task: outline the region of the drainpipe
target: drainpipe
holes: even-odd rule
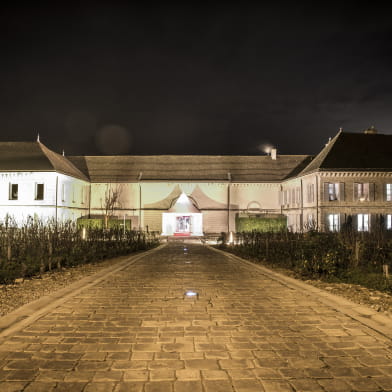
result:
[[[88,213],[88,218],[91,219],[91,182],[89,185],[89,198]]]
[[[304,226],[303,221],[304,223],[303,214],[303,182],[301,177],[300,183],[300,187],[301,193],[300,197],[301,209],[300,221],[301,233],[303,230]]]
[[[58,176],[56,176],[56,194],[55,198],[56,196],[55,207],[55,219],[56,225],[57,227],[58,213]]]
[[[140,182],[142,178],[142,172],[140,172],[138,177],[139,187],[139,230],[141,230],[143,226],[142,225],[142,218],[141,214],[142,208],[142,195],[141,184]]]
[[[231,178],[231,173],[229,172],[227,173],[228,179],[228,183],[227,192],[228,190],[227,199],[227,206],[228,204],[227,211],[227,229],[229,234],[230,232],[230,196]]]
[[[319,227],[319,182],[317,174],[316,177],[316,225],[318,232],[320,228]]]

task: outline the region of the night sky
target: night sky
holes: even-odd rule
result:
[[[331,2],[323,8],[318,5],[255,5],[241,1],[236,5],[156,5],[152,3],[144,7],[124,2],[95,1],[73,5],[69,2],[32,2],[28,5],[0,6],[0,141],[35,141],[39,132],[41,141],[53,150],[71,155],[129,154],[262,154],[262,145],[271,144],[284,154],[316,154],[341,127],[347,132],[358,132],[373,125],[382,133],[392,134],[392,10],[373,2],[370,6],[342,2],[335,6]]]

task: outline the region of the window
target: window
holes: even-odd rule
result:
[[[354,200],[357,201],[362,201],[360,202],[374,200],[374,184],[372,183],[354,183]]]
[[[313,214],[311,213],[309,214],[308,215],[307,220],[307,224],[309,229],[313,229],[315,227],[315,223]]]
[[[36,184],[35,195],[35,200],[43,200],[44,198],[44,184],[40,183],[38,183]]]
[[[339,200],[339,183],[328,183],[328,200],[330,201]]]
[[[302,189],[298,188],[296,190],[296,196],[297,204],[300,204],[301,202],[301,190]]]
[[[329,214],[327,217],[327,222],[329,231],[339,231],[339,214]]]
[[[386,227],[388,230],[392,230],[392,214],[387,214],[386,219]]]
[[[9,189],[9,200],[18,200],[18,184],[10,184]]]
[[[392,184],[386,184],[386,201],[392,201]]]
[[[357,225],[358,231],[362,232],[366,232],[369,231],[369,214],[358,214],[357,217]]]
[[[308,184],[307,187],[307,202],[310,203],[314,202],[314,184]]]

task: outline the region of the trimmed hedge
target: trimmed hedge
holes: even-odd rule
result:
[[[20,228],[9,219],[4,224],[0,225],[0,283],[13,283],[16,279],[41,274],[52,269],[73,266],[127,254],[140,250],[146,250],[159,245],[159,237],[154,233],[149,233],[138,231],[125,230],[121,227],[117,226],[105,230],[91,226],[79,227],[73,222],[68,222],[57,224],[50,222],[46,224],[30,219]]]
[[[238,233],[235,236],[234,244],[228,245],[225,237],[223,236],[220,248],[256,262],[261,262],[293,270],[299,275],[308,278],[361,284],[374,289],[384,290],[392,292],[392,277],[388,278],[383,275],[383,269],[386,264],[392,276],[392,233],[388,232],[380,233],[321,233],[312,231],[304,233],[293,233],[288,231],[274,232],[261,232],[255,231]]]

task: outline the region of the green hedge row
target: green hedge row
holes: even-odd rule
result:
[[[31,220],[19,228],[7,220],[6,224],[0,225],[0,284],[11,283],[18,278],[33,276],[56,268],[69,267],[127,254],[140,250],[146,250],[159,244],[159,236],[154,233],[126,230],[119,227],[113,227],[107,230],[93,227],[78,227],[74,222],[67,222],[56,225],[53,221],[45,224]]]
[[[390,232],[381,233],[363,233],[357,234],[306,232],[308,233],[294,233],[287,231],[269,233],[253,231],[238,233],[234,236],[234,244],[227,244],[227,238],[223,235],[220,247],[240,256],[257,262],[261,260],[265,263],[293,270],[298,274],[304,277],[362,284],[371,288],[392,291],[392,278],[387,278],[384,273],[386,265],[392,276],[392,236]]]

